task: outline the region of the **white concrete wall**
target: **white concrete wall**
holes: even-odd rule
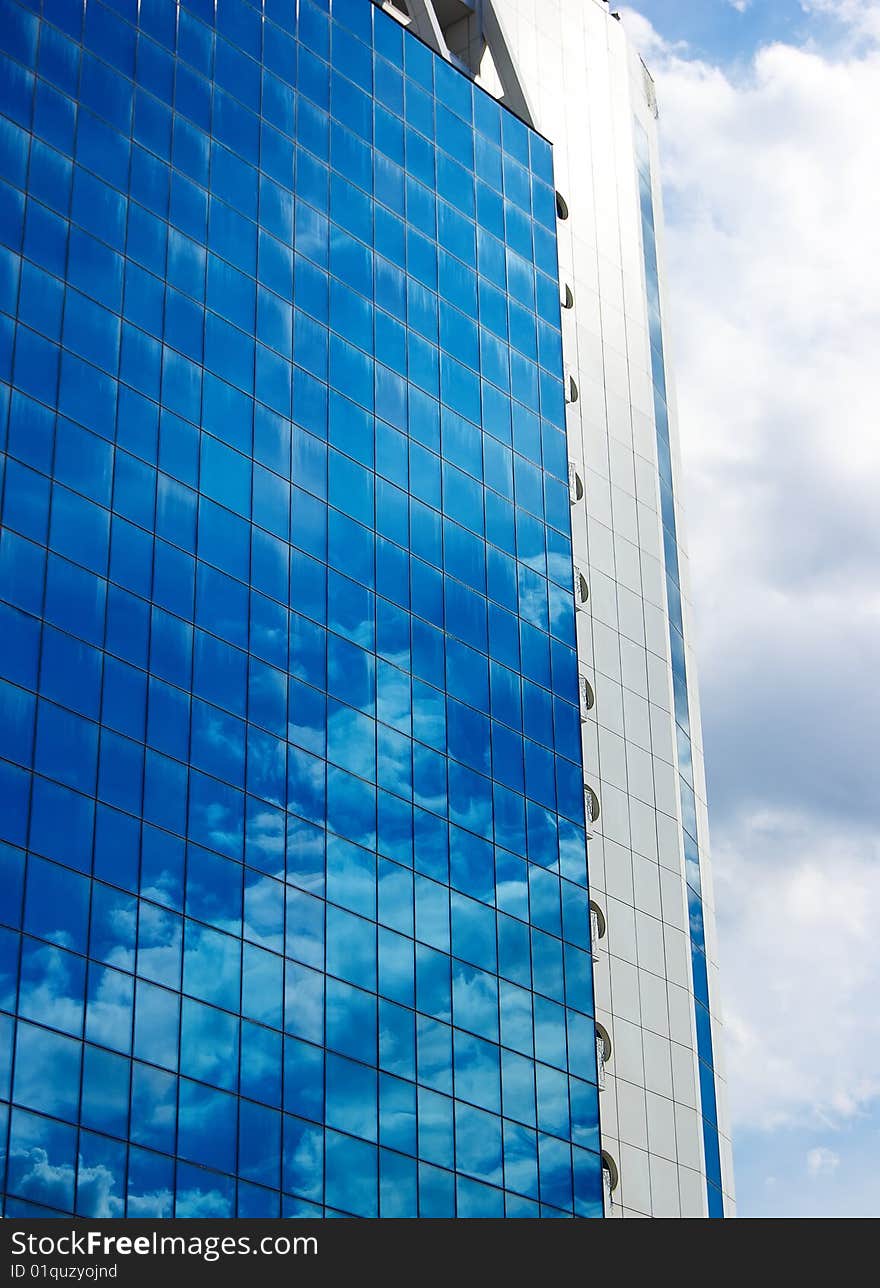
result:
[[[569,218],[558,223],[560,279],[572,287],[575,307],[562,313],[565,359],[579,386],[580,399],[568,408],[569,452],[585,483],[585,496],[571,509],[575,559],[587,576],[591,597],[578,616],[579,660],[597,698],[582,729],[586,780],[598,795],[601,812],[588,852],[591,889],[608,925],[596,962],[597,1018],[610,1034],[614,1048],[600,1100],[603,1144],[620,1169],[612,1214],[624,1216],[701,1216],[707,1211],[676,756],[646,302],[633,132],[634,115],[644,123],[651,140],[656,185],[656,127],[644,89],[642,66],[603,0],[490,0],[502,27],[537,128],[553,142],[557,184],[568,205]],[[689,695],[700,840],[716,1066],[723,1072],[705,785],[693,652],[688,646]],[[733,1179],[722,1075],[718,1093],[724,1188],[733,1211]],[[684,523],[677,514],[687,642],[690,611]],[[670,390],[670,425],[675,471],[679,472],[674,397]],[[660,195],[655,189],[655,217],[662,274]],[[668,324],[663,335],[669,381]]]

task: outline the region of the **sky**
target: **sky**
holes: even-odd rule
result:
[[[738,1207],[743,1216],[880,1215],[880,684],[880,430],[877,371],[880,360],[880,135],[875,122],[880,73],[880,0],[630,0],[621,17],[657,81],[666,227],[667,317],[677,389],[709,797]]]

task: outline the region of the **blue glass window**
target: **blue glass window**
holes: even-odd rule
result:
[[[254,7],[236,0],[175,10],[151,3],[3,7],[6,124],[0,127],[0,305],[4,309],[6,490],[0,551],[2,1003],[17,1018],[8,1203],[79,1216],[473,1215],[594,1213],[601,1208],[588,928],[551,152],[547,144],[377,7],[358,0]],[[39,1173],[20,1162],[40,1150],[48,1162]]]

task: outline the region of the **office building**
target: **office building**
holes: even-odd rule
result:
[[[686,592],[656,250],[659,224],[650,86],[608,8],[596,1],[372,4],[370,0],[0,1],[0,436],[4,450],[0,548],[0,955],[0,1110],[6,1216],[476,1216],[720,1215],[731,1186],[721,1104],[704,788]]]

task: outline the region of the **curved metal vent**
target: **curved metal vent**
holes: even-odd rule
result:
[[[606,1029],[601,1024],[596,1023],[597,1082],[600,1089],[604,1089],[606,1084],[605,1069],[611,1057],[612,1049],[611,1039]]]
[[[587,714],[593,707],[595,703],[595,695],[592,687],[587,677],[579,674],[579,695],[581,720],[586,720]]]
[[[588,838],[592,837],[594,833],[594,825],[598,821],[600,810],[598,797],[594,790],[589,786],[585,784],[584,791],[584,799],[586,823],[586,834]]]
[[[603,1186],[606,1212],[610,1210],[614,1203],[613,1195],[619,1183],[619,1171],[616,1163],[609,1153],[603,1149],[601,1154]]]
[[[569,461],[568,471],[569,487],[571,504],[575,504],[583,499],[585,490],[583,479],[578,470],[576,465],[573,461]]]
[[[606,934],[606,922],[603,912],[594,901],[590,901],[589,907],[590,925],[590,938],[592,955],[594,960],[598,960],[598,943]]]

